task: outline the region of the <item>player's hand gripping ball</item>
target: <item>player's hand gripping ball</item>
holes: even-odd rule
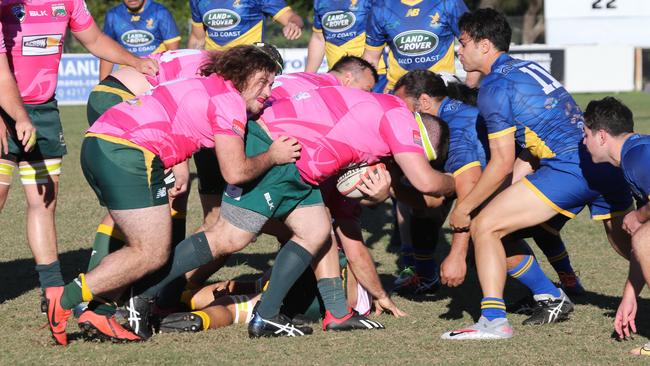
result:
[[[348,169],[338,177],[336,186],[339,192],[343,195],[350,198],[361,198],[365,196],[357,187],[364,184],[361,178],[364,175],[367,179],[372,172],[377,177],[380,173],[380,169],[386,169],[384,163],[378,163],[373,165],[364,165]]]

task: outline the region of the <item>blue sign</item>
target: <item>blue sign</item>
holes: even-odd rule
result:
[[[93,88],[99,81],[99,59],[91,54],[63,54],[59,67],[58,74],[58,82],[56,90],[56,97],[60,105],[82,104],[86,104],[90,93]]]

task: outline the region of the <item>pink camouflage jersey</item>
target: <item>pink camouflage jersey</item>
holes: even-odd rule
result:
[[[89,128],[88,133],[107,135],[127,140],[152,152],[161,159],[165,168],[171,167],[185,160],[202,147],[214,148],[214,135],[243,136],[246,119],[246,106],[241,96],[230,81],[225,81],[218,74],[203,78],[181,79],[161,85],[146,94],[121,103],[109,109]]]
[[[155,76],[145,75],[149,83],[154,87],[165,82],[181,78],[191,78],[200,76],[199,69],[207,59],[209,52],[204,50],[190,49],[181,49],[179,50],[171,50],[160,53],[153,54],[146,57],[156,60],[158,62],[159,70]]]
[[[41,104],[51,99],[56,89],[58,69],[61,57],[65,35],[68,28],[75,33],[88,29],[94,21],[83,0],[2,0],[0,10],[0,20],[3,26],[3,35],[8,57],[23,99],[26,104]]]
[[[0,39],[0,53],[6,53],[6,50],[4,42],[4,37],[3,37],[1,38]],[[2,32],[2,25],[0,22],[0,35]]]
[[[302,146],[301,156],[296,165],[303,179],[309,183],[317,185],[343,169],[365,163],[377,163],[380,158],[410,152],[424,155],[419,129],[413,114],[399,98],[391,95],[371,93],[360,90],[340,87],[326,87],[299,93],[292,97],[280,100],[265,110],[261,120],[268,129],[273,139],[283,135],[296,138]]]
[[[327,73],[296,72],[296,73],[285,74],[277,76],[272,87],[272,93],[270,101],[277,100],[293,96],[300,92],[313,90],[320,87],[334,86],[338,86],[342,85],[334,75]]]

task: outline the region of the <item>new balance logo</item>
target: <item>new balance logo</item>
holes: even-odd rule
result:
[[[264,195],[265,199],[270,211],[273,211],[274,207],[274,204],[272,200],[271,196],[269,192],[266,192]]]
[[[165,187],[162,187],[157,190],[155,198],[158,199],[166,196],[167,195],[167,191]]]

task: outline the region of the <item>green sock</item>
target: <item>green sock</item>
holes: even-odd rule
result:
[[[257,311],[262,318],[273,318],[278,314],[283,301],[289,291],[296,281],[310,264],[312,260],[312,255],[300,245],[290,240],[279,251],[272,269],[271,276],[266,290],[262,295]]]
[[[94,300],[91,300],[88,305],[88,309],[99,315],[111,316],[115,314],[117,310],[116,306],[114,304],[106,303]]]
[[[38,273],[40,286],[42,290],[49,287],[54,287],[63,286],[64,284],[61,273],[60,263],[58,260],[46,265],[36,265],[35,268],[36,272]]]
[[[211,261],[213,258],[207,238],[203,232],[199,232],[190,236],[186,239],[180,242],[173,250],[172,255],[167,265],[137,282],[134,286],[134,294],[141,295],[151,298],[156,297],[159,291],[169,283],[187,272]]]
[[[349,313],[344,291],[343,290],[342,281],[340,277],[333,278],[323,278],[317,281],[317,286],[326,310],[329,310],[332,315],[337,318],[341,318]]]
[[[71,309],[84,301],[82,291],[81,283],[80,279],[76,279],[65,285],[61,300],[61,306],[66,309]]]
[[[93,244],[93,248],[89,262],[87,272],[89,272],[97,266],[104,257],[122,247],[125,243],[123,234],[119,230],[118,228],[109,226],[104,224],[100,224],[97,229]]]

